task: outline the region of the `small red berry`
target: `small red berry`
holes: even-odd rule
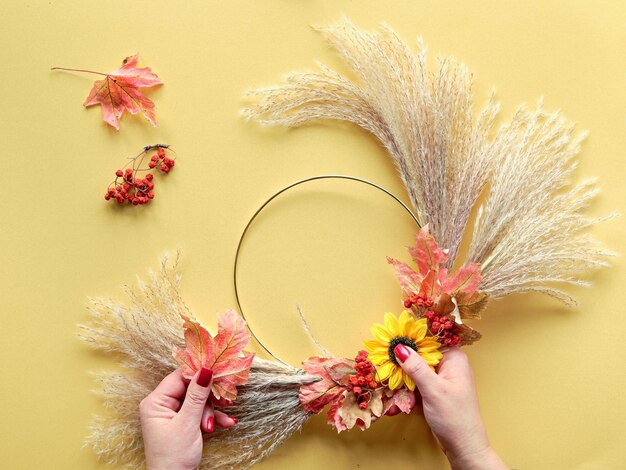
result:
[[[152,169],[156,167],[156,163],[155,161],[151,161],[148,166]]]
[[[158,153],[158,157],[163,158],[165,156],[165,152],[163,148],[159,148],[157,152]]]
[[[149,173],[145,175],[145,179],[149,181],[152,181],[154,176],[152,175],[154,174]]]
[[[117,177],[121,177],[123,176],[123,172],[119,169],[118,169],[115,174],[116,174]]]
[[[405,308],[410,308],[413,304],[413,302],[409,299],[405,299],[407,300],[404,300],[403,304]]]

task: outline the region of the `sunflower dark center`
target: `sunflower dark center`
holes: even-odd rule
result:
[[[388,353],[391,360],[397,365],[399,365],[394,350],[397,345],[402,344],[412,349],[417,352],[418,348],[414,341],[410,338],[403,336],[399,336],[392,339],[389,344]]]

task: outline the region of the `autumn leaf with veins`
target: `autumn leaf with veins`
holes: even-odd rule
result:
[[[203,327],[198,323],[185,316],[181,315],[184,321],[184,328],[185,348],[174,347],[173,356],[181,368],[185,378],[191,379],[197,371],[204,367],[213,371],[212,392],[217,399],[223,398],[234,401],[237,395],[237,386],[244,385],[247,381],[254,354],[243,351],[250,341],[250,335],[246,328],[246,323],[241,316],[232,310],[227,310],[224,314],[218,316],[218,332],[214,337]]]
[[[149,88],[163,83],[159,77],[151,71],[150,67],[137,68],[138,54],[125,58],[121,67],[110,73],[105,73],[88,70],[57,67],[53,67],[52,70],[61,70],[82,72],[103,75],[104,79],[95,81],[91,91],[83,105],[87,107],[98,105],[102,105],[102,119],[117,130],[119,130],[119,119],[125,111],[135,114],[142,113],[147,120],[154,126],[156,126],[155,106],[154,102],[144,96],[140,88]]]

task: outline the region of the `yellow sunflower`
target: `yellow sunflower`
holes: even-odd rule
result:
[[[434,336],[426,336],[428,332],[427,319],[423,318],[416,320],[405,309],[397,319],[393,313],[386,313],[384,317],[384,325],[374,324],[371,328],[371,333],[376,339],[365,342],[369,360],[374,364],[377,370],[376,380],[380,382],[388,381],[388,387],[392,390],[400,388],[404,383],[411,392],[415,389],[415,384],[399,365],[395,356],[394,349],[398,344],[402,344],[418,352],[431,368],[438,364],[443,355],[439,350],[440,344]]]

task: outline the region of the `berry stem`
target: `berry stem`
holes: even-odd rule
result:
[[[62,67],[53,67],[49,70],[55,70],[72,71],[79,72],[96,74],[104,76],[109,76],[109,74],[83,69],[66,68]]]

